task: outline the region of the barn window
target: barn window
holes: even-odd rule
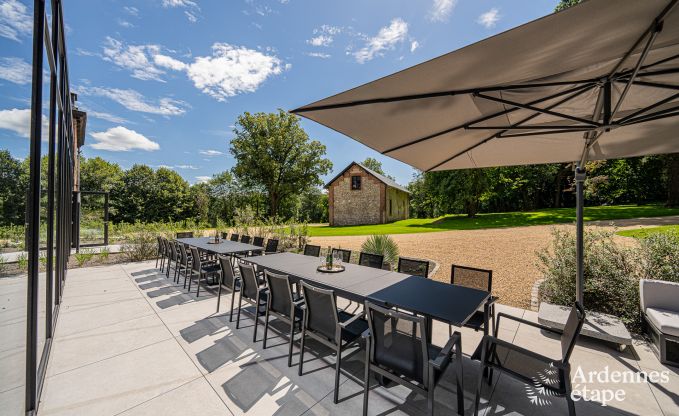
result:
[[[354,190],[360,190],[361,188],[361,176],[352,176],[351,179],[351,189]]]

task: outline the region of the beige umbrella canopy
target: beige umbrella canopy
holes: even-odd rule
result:
[[[618,158],[679,152],[679,7],[675,7],[679,0],[590,0],[423,63],[291,111],[346,135],[382,153],[424,171],[564,162],[573,162],[582,167],[587,160]],[[579,286],[578,299],[582,302],[582,185],[584,170],[576,178],[579,185],[578,206]]]

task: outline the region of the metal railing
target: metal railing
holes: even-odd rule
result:
[[[31,108],[30,141],[30,170],[26,217],[28,262],[27,293],[25,413],[31,415],[36,413],[44,379],[64,284],[66,276],[72,238],[72,208],[71,195],[73,187],[73,170],[75,135],[71,96],[68,74],[68,66],[62,6],[62,0],[51,0],[51,26],[47,20],[45,0],[34,0]],[[43,55],[46,51],[49,73],[49,89],[47,193],[47,216],[46,273],[44,283],[46,287],[46,316],[44,322],[39,322],[39,288],[41,283],[39,274],[40,260],[41,144],[42,128],[43,71],[44,67]],[[42,351],[38,350],[38,325],[45,325],[45,341]]]

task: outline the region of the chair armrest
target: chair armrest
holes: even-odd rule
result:
[[[361,335],[361,338],[366,339],[370,338],[370,329],[366,329]]]
[[[561,335],[563,331],[543,325],[542,324],[530,321],[500,312],[497,314],[497,318],[495,328],[496,336],[499,330],[500,318],[504,317],[511,320],[521,323],[543,330],[556,334]]]
[[[544,355],[539,354],[535,352],[501,339],[494,337],[495,336],[486,335],[484,337],[484,341],[490,350],[493,344],[501,345],[510,350],[512,350],[531,357],[537,360],[547,363],[552,363],[558,367],[561,362],[559,359],[553,359]]]
[[[363,317],[365,314],[365,312],[361,312],[360,314],[357,314],[353,316],[353,317],[346,321],[338,323],[339,326],[344,329],[345,328],[352,323]]]
[[[456,348],[456,353],[461,355],[461,335],[459,331],[455,331],[449,339],[443,348],[439,353],[436,358],[429,360],[429,364],[436,369],[440,371],[444,370],[450,361],[451,352],[455,346]]]

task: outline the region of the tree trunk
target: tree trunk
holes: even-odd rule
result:
[[[275,193],[270,193],[269,197],[270,201],[270,216],[273,218],[277,217],[279,206],[279,198],[277,194]]]
[[[668,196],[667,205],[671,207],[679,207],[679,153],[675,153],[666,156],[667,176],[668,181],[667,182]]]
[[[562,163],[560,166],[556,176],[555,183],[554,206],[554,208],[560,208],[562,203],[562,192],[564,179],[569,172],[568,168],[569,164]]]

